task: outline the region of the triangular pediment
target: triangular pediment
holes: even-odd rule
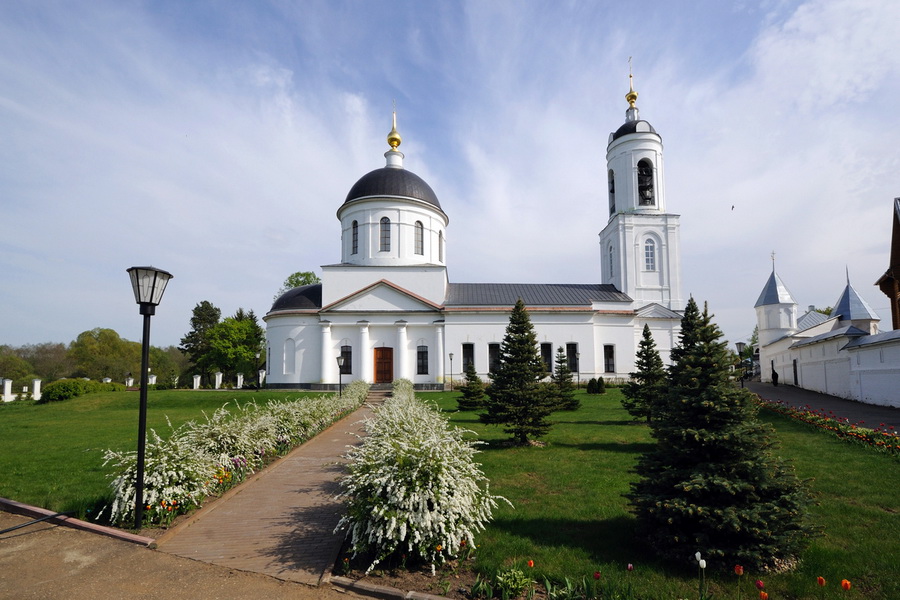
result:
[[[640,308],[635,311],[636,317],[648,319],[681,319],[682,315],[659,304],[651,303]]]
[[[321,312],[419,312],[426,311],[430,312],[439,311],[441,307],[386,280],[381,280],[344,297],[322,308]]]

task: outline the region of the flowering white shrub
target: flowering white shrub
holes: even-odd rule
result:
[[[490,518],[497,501],[507,499],[489,494],[487,480],[474,460],[476,442],[464,440],[465,430],[451,426],[435,407],[415,397],[410,381],[395,382],[393,397],[388,399],[365,424],[367,435],[359,446],[351,448],[347,455],[349,472],[341,481],[342,492],[339,497],[346,500],[347,511],[335,530],[348,530],[354,554],[369,551],[376,557],[367,570],[372,570],[382,559],[395,552],[403,552],[434,564],[448,556],[457,555],[463,546],[474,547],[474,536]]]
[[[267,458],[283,455],[364,403],[369,385],[360,381],[346,386],[342,396],[332,395],[288,401],[269,401],[263,407],[252,401],[230,412],[225,405],[201,422],[191,421],[174,430],[166,440],[150,429],[146,443],[144,485],[145,519],[152,524],[169,524],[177,515],[199,507],[207,496],[223,492],[263,465]],[[136,452],[105,450],[104,466],[110,464],[116,469],[112,476],[113,500],[109,508],[112,523],[121,523],[134,519],[135,485],[137,478]]]
[[[196,451],[187,443],[182,430],[174,430],[169,439],[163,439],[151,428],[145,446],[144,495],[144,517],[152,523],[169,524],[176,515],[197,508],[211,491],[217,464],[213,457]],[[109,507],[111,522],[118,523],[134,519],[135,499],[137,475],[137,453],[106,450],[104,456],[104,466],[112,463],[117,473],[111,483],[113,490],[113,501]]]

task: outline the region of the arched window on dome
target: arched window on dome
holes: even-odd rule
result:
[[[390,219],[383,217],[380,221],[380,251],[385,252],[389,252],[391,249],[391,238]]]
[[[615,184],[614,171],[609,169],[608,174],[608,180],[609,202],[609,213],[611,217],[616,211],[615,190]]]
[[[351,254],[357,254],[359,245],[359,238],[358,223],[355,219],[352,223],[352,245]]]
[[[638,200],[640,206],[651,206],[655,205],[655,195],[653,170],[653,166],[650,160],[646,159],[641,159],[638,163]]]
[[[656,271],[656,244],[653,238],[647,238],[644,243],[644,259],[645,263],[644,268],[645,271]]]
[[[423,225],[421,221],[416,221],[414,227],[414,233],[415,231],[414,240],[415,246],[414,250],[415,254],[420,255],[424,255],[424,229]]]
[[[439,232],[439,240],[438,255],[439,253],[438,259],[440,263],[444,263],[444,241],[443,232]]]

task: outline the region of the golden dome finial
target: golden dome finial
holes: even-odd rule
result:
[[[392,149],[392,150],[396,150],[402,141],[401,137],[397,131],[396,126],[396,110],[393,110],[392,128],[387,137],[387,140]]]
[[[635,104],[638,96],[638,93],[634,90],[633,83],[633,76],[631,68],[631,63],[632,57],[629,57],[629,83],[630,91],[625,95],[626,100],[629,104],[630,108],[635,108]]]

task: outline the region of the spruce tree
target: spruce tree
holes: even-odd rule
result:
[[[555,359],[555,367],[551,377],[552,392],[555,396],[556,410],[566,410],[573,411],[580,408],[580,401],[575,396],[575,390],[573,382],[573,375],[568,365],[568,359],[562,347],[559,347]]]
[[[504,432],[512,435],[517,443],[524,445],[529,444],[529,437],[539,437],[549,432],[550,424],[547,418],[553,409],[553,399],[541,382],[545,374],[545,366],[540,356],[535,333],[523,301],[519,298],[514,307],[500,349],[500,359],[498,367],[491,374],[492,384],[487,392],[486,412],[480,415],[481,422],[492,424],[505,425]]]
[[[655,412],[650,427],[656,446],[641,458],[635,470],[641,478],[633,484],[629,498],[638,522],[638,531],[651,548],[669,558],[682,562],[699,550],[713,567],[725,568],[738,564],[758,569],[789,563],[799,555],[812,533],[806,510],[810,495],[789,466],[773,455],[773,431],[757,419],[757,409],[749,393],[729,381],[728,350],[706,309],[701,315],[692,298],[683,317],[679,344],[672,354],[678,359],[669,370],[669,387],[662,411]]]
[[[630,381],[625,384],[622,389],[623,398],[622,405],[636,419],[645,419],[648,423],[652,420],[653,412],[652,408],[664,395],[666,388],[666,370],[658,352],[648,324],[645,323],[642,337],[636,357],[636,372],[631,373]]]
[[[458,401],[458,409],[467,411],[479,409],[483,407],[484,403],[485,388],[484,383],[477,374],[474,364],[474,362],[469,362],[465,370],[466,383],[459,388],[462,394]]]

